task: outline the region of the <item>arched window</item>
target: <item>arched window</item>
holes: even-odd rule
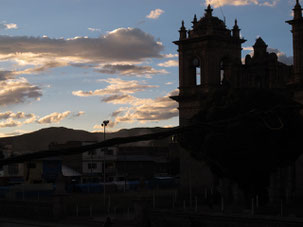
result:
[[[195,70],[196,84],[197,86],[201,85],[201,71],[200,62],[198,58],[194,58],[193,63],[194,68],[195,66]]]
[[[220,85],[224,84],[223,83],[224,77],[224,62],[222,59],[220,62]]]

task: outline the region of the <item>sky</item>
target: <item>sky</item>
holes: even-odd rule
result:
[[[50,127],[65,127],[93,132],[102,131],[101,123],[105,120],[110,120],[107,131],[116,131],[123,128],[146,127],[170,127],[178,125],[178,114],[177,103],[168,97],[178,94],[178,57],[177,46],[171,42],[179,39],[179,29],[183,19],[186,27],[190,29],[194,14],[199,18],[203,16],[206,5],[211,4],[214,9],[213,14],[221,19],[225,18],[227,27],[231,29],[236,18],[241,29],[241,36],[247,40],[243,45],[242,57],[250,53],[256,38],[261,37],[268,45],[269,51],[277,53],[279,60],[288,64],[292,64],[292,42],[290,26],[284,22],[291,19],[295,0],[111,0],[0,0],[0,137],[12,136]]]

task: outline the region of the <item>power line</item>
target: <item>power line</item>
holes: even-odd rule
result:
[[[224,19],[224,23],[226,24],[226,18],[223,12],[222,5],[220,0],[218,0],[219,4],[220,11]]]
[[[216,130],[214,129],[221,129],[228,126],[231,123],[236,122],[240,120],[247,119],[247,117],[257,117],[264,123],[265,127],[271,130],[276,129],[268,126],[270,126],[262,116],[273,112],[280,109],[302,109],[302,105],[297,103],[296,105],[290,105],[286,106],[278,105],[266,111],[254,109],[242,114],[238,114],[237,116],[231,118],[213,121],[207,122],[199,122],[193,125],[187,126],[181,126],[165,130],[167,131],[161,132],[148,134],[136,136],[124,137],[119,137],[110,139],[97,143],[78,147],[56,150],[47,150],[24,154],[0,160],[0,166],[1,166],[13,163],[20,163],[37,159],[45,158],[50,157],[70,155],[82,153],[95,149],[107,147],[124,144],[142,141],[163,139],[176,134],[184,133],[199,129],[199,128]],[[282,119],[278,118],[279,122],[283,125]]]

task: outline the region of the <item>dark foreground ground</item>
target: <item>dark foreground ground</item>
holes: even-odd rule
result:
[[[104,226],[105,217],[99,217],[97,218],[66,218],[68,219],[57,221],[59,222],[53,221],[39,221],[35,220],[23,219],[17,218],[19,219],[9,218],[0,218],[0,227],[100,227]],[[114,218],[113,219],[112,227],[130,227],[135,226],[133,222],[128,220],[121,220],[123,219],[118,220]]]

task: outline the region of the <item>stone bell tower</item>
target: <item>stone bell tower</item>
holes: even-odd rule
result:
[[[303,83],[303,26],[302,9],[299,0],[296,0],[296,4],[293,10],[294,14],[294,16],[293,20],[286,21],[286,23],[290,24],[292,26],[293,42],[293,55],[294,63],[293,61],[294,75],[295,83]]]
[[[187,30],[184,25],[184,21],[182,21],[182,25],[179,31],[180,35],[179,40],[174,42],[178,46],[179,58],[179,96],[170,97],[179,103],[179,122],[180,126],[185,126],[189,124],[191,118],[203,108],[202,104],[208,93],[225,85],[230,84],[237,87],[236,80],[241,73],[241,45],[246,41],[240,37],[240,31],[236,19],[232,30],[227,29],[225,22],[212,15],[213,10],[209,4],[203,17],[198,20],[195,14],[192,24],[192,28]],[[214,181],[214,178],[210,170],[203,162],[195,160],[191,157],[188,151],[182,150],[180,156],[181,164],[180,162],[181,177],[180,181],[181,189],[185,194],[199,193],[210,188]]]
[[[203,96],[214,89],[218,88],[228,81],[228,83],[234,83],[233,79],[240,73],[238,71],[241,65],[241,44],[246,41],[240,37],[240,30],[237,24],[237,20],[235,20],[235,24],[232,30],[226,28],[225,22],[212,15],[213,10],[209,4],[204,15],[199,21],[195,14],[192,24],[192,29],[188,30],[184,27],[184,23],[182,20],[182,25],[179,31],[180,35],[179,40],[174,42],[178,46],[179,58],[179,86],[180,92],[178,97],[173,98],[179,102],[180,118],[180,126],[186,125],[189,119],[201,110],[200,102]]]

